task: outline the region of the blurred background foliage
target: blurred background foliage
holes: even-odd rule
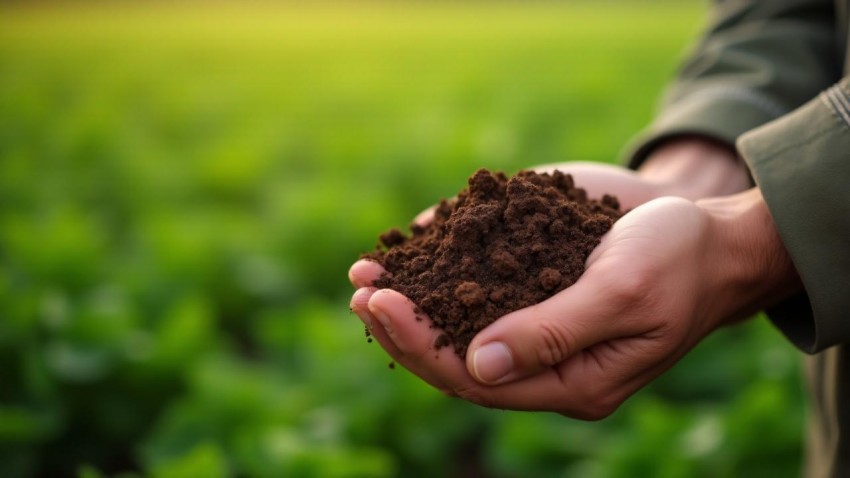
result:
[[[405,225],[418,210],[461,189],[469,173],[482,166],[511,172],[534,164],[575,159],[615,162],[627,141],[648,121],[661,88],[702,23],[705,6],[699,2],[602,2],[566,3],[175,3],[4,4],[0,9],[0,465],[3,476],[125,476],[183,477],[250,476],[492,476],[659,477],[796,476],[800,459],[802,402],[797,355],[763,319],[717,333],[674,369],[603,422],[585,423],[550,415],[483,410],[440,395],[402,370],[389,371],[387,355],[365,341],[361,324],[348,313],[347,267],[386,228]]]

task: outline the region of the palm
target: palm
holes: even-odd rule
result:
[[[591,198],[600,198],[605,194],[611,194],[617,196],[624,210],[631,209],[651,200],[666,194],[664,188],[643,178],[634,171],[608,164],[584,162],[573,162],[541,166],[532,168],[539,172],[549,172],[556,169],[572,175],[576,185],[585,189]]]

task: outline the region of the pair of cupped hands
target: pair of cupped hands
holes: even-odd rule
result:
[[[413,302],[394,290],[374,288],[371,283],[384,271],[379,264],[364,259],[353,264],[348,277],[356,289],[350,307],[394,360],[442,392],[487,407],[522,410],[552,411],[580,419],[599,419],[608,416],[631,395],[672,366],[698,342],[721,325],[742,319],[796,292],[800,282],[775,229],[759,188],[751,187],[747,169],[731,148],[697,137],[680,137],[657,148],[636,172],[608,164],[570,163],[534,168],[540,171],[556,169],[573,175],[576,185],[585,189],[591,198],[614,193],[627,213],[611,229],[588,258],[584,274],[575,284],[538,304],[505,315],[480,332],[469,346],[465,362],[450,350],[434,351],[434,343],[441,331],[429,327],[429,321],[416,320]],[[425,225],[431,218],[428,210],[414,220]]]

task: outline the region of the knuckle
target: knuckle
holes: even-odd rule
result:
[[[562,324],[556,321],[544,320],[539,323],[539,335],[541,342],[541,346],[537,348],[536,352],[540,363],[545,366],[549,367],[559,363],[571,355],[576,347],[576,340],[572,331]]]
[[[630,306],[646,301],[653,288],[657,275],[651,268],[644,267],[624,273],[619,273],[612,284],[611,289],[616,299],[621,305]]]

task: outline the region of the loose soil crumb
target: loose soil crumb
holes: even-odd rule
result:
[[[622,214],[618,200],[606,194],[601,200],[589,199],[583,189],[575,187],[571,176],[557,171],[551,174],[522,171],[509,179],[503,174],[480,169],[469,180],[469,185],[452,200],[442,200],[436,209],[433,222],[426,226],[410,225],[412,236],[407,237],[396,228],[381,235],[377,250],[361,257],[379,262],[388,271],[375,281],[375,287],[395,289],[416,303],[417,321],[422,312],[431,318],[433,326],[443,331],[434,344],[435,350],[451,345],[460,357],[465,357],[468,344],[480,330],[507,313],[541,302],[576,282],[584,270],[585,261],[602,236]]]

